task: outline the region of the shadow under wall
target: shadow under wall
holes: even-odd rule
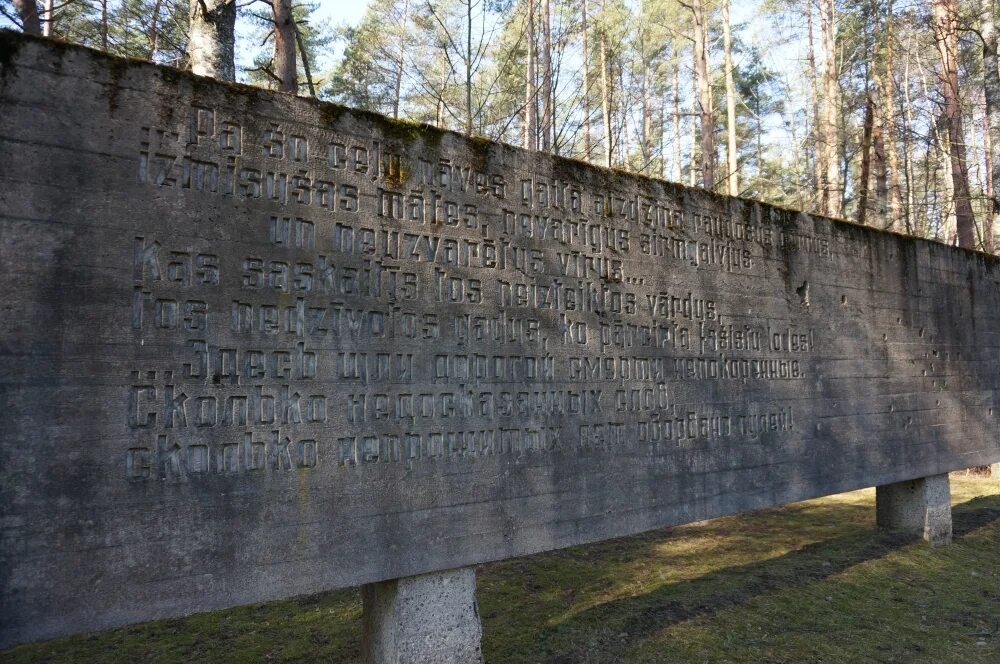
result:
[[[539,630],[538,641],[542,642],[564,630],[573,631],[597,624],[610,626],[603,634],[594,634],[590,645],[581,644],[575,651],[549,655],[545,664],[567,664],[581,660],[589,650],[606,648],[620,651],[629,648],[673,625],[747,604],[761,596],[817,583],[864,562],[878,559],[914,541],[915,535],[878,531],[872,527],[858,532],[812,543],[778,557],[745,565],[729,567],[696,578],[662,586],[646,594],[610,601],[577,614],[555,626]],[[953,506],[953,533],[956,541],[979,529],[1000,521],[1000,495],[981,497]],[[665,541],[662,534],[630,548],[628,553],[615,562],[623,567],[653,554],[653,548]],[[845,505],[825,509],[839,520],[872,519],[872,509],[867,506]],[[711,537],[711,532],[699,527],[691,537]],[[720,534],[733,531],[720,525]],[[536,650],[534,657],[545,656]],[[598,562],[602,556],[598,553],[594,558]]]

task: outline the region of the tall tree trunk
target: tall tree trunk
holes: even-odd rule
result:
[[[727,185],[728,194],[732,196],[738,196],[740,192],[738,174],[737,130],[736,121],[736,101],[733,66],[729,0],[723,0],[722,6],[724,49],[725,82],[727,105]]]
[[[994,186],[993,171],[994,167],[993,142],[990,132],[990,114],[984,114],[983,123],[984,152],[986,173],[985,174],[985,190],[988,208],[983,227],[983,250],[989,253],[993,253],[994,245],[994,231],[1000,221],[1000,206],[997,201]]]
[[[23,32],[27,34],[38,35],[42,34],[41,22],[39,17],[35,0],[13,0],[14,6],[21,21]]]
[[[402,12],[398,46],[393,98],[393,117],[398,119],[400,110],[401,92],[404,70],[406,39],[406,32],[408,20],[409,6],[409,0],[404,0],[403,10]]]
[[[697,102],[692,95],[692,108],[689,114],[689,120],[688,124],[690,143],[689,176],[689,184],[692,188],[697,185],[697,178],[699,170],[699,166],[697,130],[697,123],[696,119],[697,115]]]
[[[984,224],[984,250],[992,253],[994,245],[994,232],[1000,225],[1000,66],[998,66],[998,38],[995,24],[996,0],[981,0],[982,17],[981,22],[981,33],[983,40],[984,85],[986,103],[984,120],[987,126],[985,138],[987,162],[988,194],[990,198],[989,213]]]
[[[954,206],[957,237],[959,246],[967,248],[975,248],[975,223],[970,197],[959,92],[958,61],[958,0],[934,0],[934,33],[942,64],[941,90],[944,101],[944,111],[942,117],[948,138],[951,176],[954,190]]]
[[[542,98],[541,149],[547,152],[551,150],[554,124],[552,102],[553,93],[552,72],[552,50],[550,16],[550,0],[542,0],[541,12],[543,45],[540,62],[542,69],[542,83],[541,94]]]
[[[689,120],[688,125],[688,130],[690,141],[689,176],[689,185],[693,187],[697,185],[697,179],[700,168],[700,160],[698,156],[698,131],[697,127],[699,114],[698,112],[697,79],[696,75],[692,81],[692,91],[688,116]],[[692,44],[692,57],[694,57],[694,48]]]
[[[151,14],[149,28],[147,34],[147,41],[149,45],[147,60],[153,61],[158,52],[159,28],[159,22],[162,0],[155,0]],[[189,30],[189,39],[190,37],[190,28]]]
[[[839,129],[840,96],[839,83],[839,71],[837,62],[836,41],[835,0],[820,0],[820,12],[823,50],[824,114],[823,141],[825,152],[827,203],[826,214],[835,217],[842,216],[843,189],[840,184],[841,176],[838,167],[840,150]]]
[[[640,25],[639,30],[639,55],[641,62],[640,99],[641,127],[641,144],[640,149],[642,161],[641,172],[645,175],[651,175],[652,159],[652,110],[650,102],[650,91],[649,84],[650,72],[645,30]],[[642,9],[640,5],[640,16],[642,16]]]
[[[42,22],[42,34],[47,37],[52,37],[54,25],[54,0],[44,0],[43,7],[44,18]],[[158,15],[159,1],[157,1],[155,11]],[[156,19],[154,15],[154,26]]]
[[[871,148],[874,119],[873,101],[870,90],[866,92],[865,110],[862,139],[860,149],[862,158],[860,174],[858,180],[859,196],[858,200],[857,223],[863,225],[867,223],[868,203],[871,174]]]
[[[108,51],[109,42],[108,39],[109,35],[108,14],[108,0],[101,0],[100,4],[101,6],[100,32],[101,38],[102,50],[106,52]]]
[[[609,60],[607,28],[607,0],[602,0],[602,10],[600,30],[600,58],[602,85],[602,109],[605,150],[605,166],[610,168],[613,164],[612,119],[612,97],[610,64]]]
[[[642,142],[641,151],[643,160],[641,172],[646,175],[651,175],[653,145],[652,144],[652,108],[650,104],[650,95],[648,82],[649,78],[649,63],[644,60],[642,70],[642,81],[641,85],[642,93],[641,109],[642,119]]]
[[[659,143],[658,147],[659,151],[659,177],[662,179],[667,179],[666,144],[666,137],[667,93],[665,88],[663,88],[659,101]]]
[[[873,114],[874,126],[872,140],[872,168],[875,185],[875,218],[871,221],[880,228],[887,229],[892,227],[892,222],[889,213],[889,190],[887,172],[887,164],[885,140],[885,133],[882,121],[877,114]]]
[[[895,103],[896,97],[894,63],[894,17],[893,0],[887,0],[886,23],[884,37],[885,61],[885,71],[883,76],[877,76],[878,83],[882,98],[884,140],[886,145],[885,152],[887,161],[889,194],[889,228],[898,232],[906,232],[906,226],[901,219],[901,198],[897,141]]]
[[[473,25],[472,12],[473,0],[466,0],[466,51],[464,59],[465,61],[465,91],[466,111],[465,132],[467,136],[473,136],[473,116],[472,93],[472,62],[473,56],[472,52],[473,48],[472,43],[472,29]]]
[[[535,71],[536,46],[535,25],[535,7],[534,0],[528,0],[527,5],[527,64],[525,70],[525,100],[524,105],[525,120],[523,130],[523,148],[530,150],[537,150],[536,109],[536,95],[537,89]]]
[[[672,143],[673,147],[672,180],[679,183],[682,179],[681,160],[682,160],[681,131],[680,88],[679,78],[680,68],[679,54],[675,52],[675,57],[672,72],[672,81],[673,109],[672,114],[673,128]]]
[[[826,155],[821,134],[822,126],[820,113],[819,74],[816,62],[814,42],[812,10],[814,0],[805,0],[807,25],[807,61],[809,70],[810,86],[811,124],[811,140],[813,148],[814,166],[814,184],[816,193],[819,198],[819,204],[812,208],[825,212],[827,208],[828,193],[826,185]]]
[[[591,161],[592,139],[591,130],[590,85],[590,60],[588,14],[588,0],[582,0],[582,73],[583,79],[582,106],[584,139],[584,161]]]
[[[624,165],[626,157],[630,151],[630,138],[627,131],[627,109],[625,104],[613,104],[612,111],[612,123],[615,129],[615,137],[614,144],[616,148],[618,163]],[[627,90],[624,79],[624,62],[622,58],[618,58],[611,61],[617,80],[617,88],[612,88],[623,92]]]
[[[915,213],[914,197],[915,179],[911,154],[911,133],[913,125],[912,106],[910,92],[910,48],[912,39],[908,39],[903,79],[903,131],[902,135],[904,166],[904,174],[906,186],[906,203],[904,213],[904,223],[907,233],[919,235]]]
[[[708,75],[707,40],[708,28],[702,0],[693,0],[691,6],[694,22],[694,68],[698,92],[701,135],[702,180],[704,188],[711,190],[715,184],[714,165],[715,167],[714,123]]]
[[[284,92],[297,94],[298,88],[295,35],[294,19],[291,6],[291,0],[272,0],[272,4],[274,24],[274,73],[278,80],[278,90]]]
[[[188,54],[192,70],[196,74],[227,81],[235,81],[234,53],[235,41],[236,0],[191,0],[189,10],[190,26],[189,31]]]

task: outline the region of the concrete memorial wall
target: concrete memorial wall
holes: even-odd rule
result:
[[[87,50],[0,32],[0,242],[2,281],[0,418],[0,645],[467,566],[863,487],[899,482],[1000,460],[1000,262],[984,255],[383,118],[315,101],[213,82],[167,68],[118,60]]]

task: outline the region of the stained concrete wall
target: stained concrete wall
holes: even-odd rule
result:
[[[882,485],[1000,460],[998,421],[1000,270],[995,258],[478,140],[303,99],[205,80],[166,68],[115,60],[88,50],[2,33],[0,44],[0,266],[2,271],[0,497],[0,645],[508,558],[866,486]]]

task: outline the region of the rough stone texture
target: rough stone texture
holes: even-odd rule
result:
[[[942,545],[950,543],[952,539],[952,521],[950,497],[950,482],[947,474],[938,475],[880,486],[876,490],[876,515],[878,527],[885,529],[918,533],[926,540],[935,545]]]
[[[0,38],[0,412],[0,644],[456,568],[867,486],[883,485],[999,461],[1000,263],[962,250],[423,128],[312,101],[199,79],[179,72],[6,33]]]
[[[482,662],[481,643],[481,626],[476,599],[476,575],[472,567],[364,585],[362,590],[364,620],[362,650],[367,664],[421,664],[427,662],[446,664],[473,664]]]

